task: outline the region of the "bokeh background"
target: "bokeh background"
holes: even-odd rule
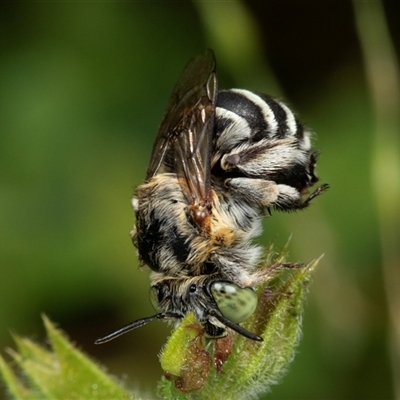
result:
[[[14,347],[11,331],[42,342],[46,341],[40,314],[45,313],[64,330],[78,346],[132,386],[148,392],[151,398],[161,371],[157,356],[169,332],[167,325],[157,321],[103,346],[93,346],[95,338],[128,322],[153,312],[148,297],[148,272],[140,271],[129,234],[134,222],[130,201],[135,186],[142,182],[155,136],[171,91],[183,67],[191,57],[212,47],[217,55],[220,88],[238,87],[261,91],[283,98],[316,133],[314,146],[322,150],[317,169],[322,181],[331,184],[331,190],[317,199],[307,211],[294,214],[275,213],[265,221],[262,243],[275,242],[279,249],[291,234],[290,260],[309,261],[325,254],[311,287],[306,309],[302,341],[287,376],[270,392],[268,399],[400,399],[399,295],[395,285],[400,273],[399,244],[399,150],[398,60],[400,44],[400,2],[282,2],[249,0],[218,2],[163,1],[153,2],[0,2],[0,350],[8,360],[5,348]]]

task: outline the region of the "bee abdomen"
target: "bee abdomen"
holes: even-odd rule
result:
[[[247,90],[239,89],[230,89],[232,90],[220,91],[218,94],[216,111],[217,115],[216,123],[217,129],[217,136],[221,135],[233,125],[242,124],[247,126],[247,132],[242,132],[242,140],[249,140],[252,142],[256,142],[262,139],[280,139],[288,137],[294,137],[300,140],[304,138],[304,131],[303,126],[299,123],[291,110],[284,104],[265,94],[258,94]],[[240,138],[238,138],[236,145],[240,143]]]
[[[302,196],[318,179],[314,172],[316,161],[317,153],[311,153],[310,132],[303,127],[289,108],[281,102],[267,95],[254,93],[247,90],[237,89],[218,92],[212,159],[212,173],[215,181],[220,180],[238,196],[256,206],[269,207],[273,206],[279,209],[298,209],[305,208],[310,201],[303,201]]]

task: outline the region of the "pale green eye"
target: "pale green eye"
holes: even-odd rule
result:
[[[241,288],[234,284],[226,282],[214,282],[211,286],[211,291],[215,301],[219,309],[225,318],[235,323],[239,323],[244,321],[250,317],[254,312],[257,306],[258,300],[256,292],[250,288]]]

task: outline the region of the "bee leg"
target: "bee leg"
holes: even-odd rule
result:
[[[301,263],[274,263],[258,269],[253,272],[252,277],[252,285],[257,286],[263,283],[267,282],[276,276],[281,270],[294,269],[300,268],[304,265]]]
[[[251,178],[228,178],[224,183],[226,187],[250,202],[266,207],[273,207],[278,210],[285,211],[299,210],[307,207],[312,199],[320,194],[328,188],[328,185],[323,185],[318,188],[304,201],[298,189],[289,185],[279,184],[273,181]]]
[[[247,178],[230,178],[226,179],[224,183],[227,188],[251,203],[255,203],[262,206],[269,207],[274,205],[278,199],[279,195],[279,188],[277,184],[273,181],[269,181],[261,179]]]
[[[330,185],[324,184],[317,188],[308,198],[304,200],[299,190],[291,186],[287,185],[281,184],[277,185],[279,189],[279,193],[278,197],[276,201],[273,205],[274,208],[281,211],[287,211],[300,210],[308,207],[311,200],[322,193],[329,188]]]
[[[252,276],[255,265],[258,265],[262,257],[262,248],[258,246],[249,246],[245,248],[241,247],[235,248],[232,247],[228,248],[221,248],[211,256],[211,262],[214,263],[218,270],[225,279],[241,287],[253,286],[253,280]]]
[[[272,206],[276,209],[282,211],[289,211],[306,208],[309,204],[303,200],[301,194],[298,189],[288,185],[282,184],[278,184],[279,194],[276,201]]]

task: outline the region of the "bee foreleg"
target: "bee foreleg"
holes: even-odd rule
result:
[[[253,272],[252,277],[252,285],[257,286],[263,283],[267,282],[275,277],[281,270],[302,268],[303,264],[301,263],[274,263],[258,269]]]

